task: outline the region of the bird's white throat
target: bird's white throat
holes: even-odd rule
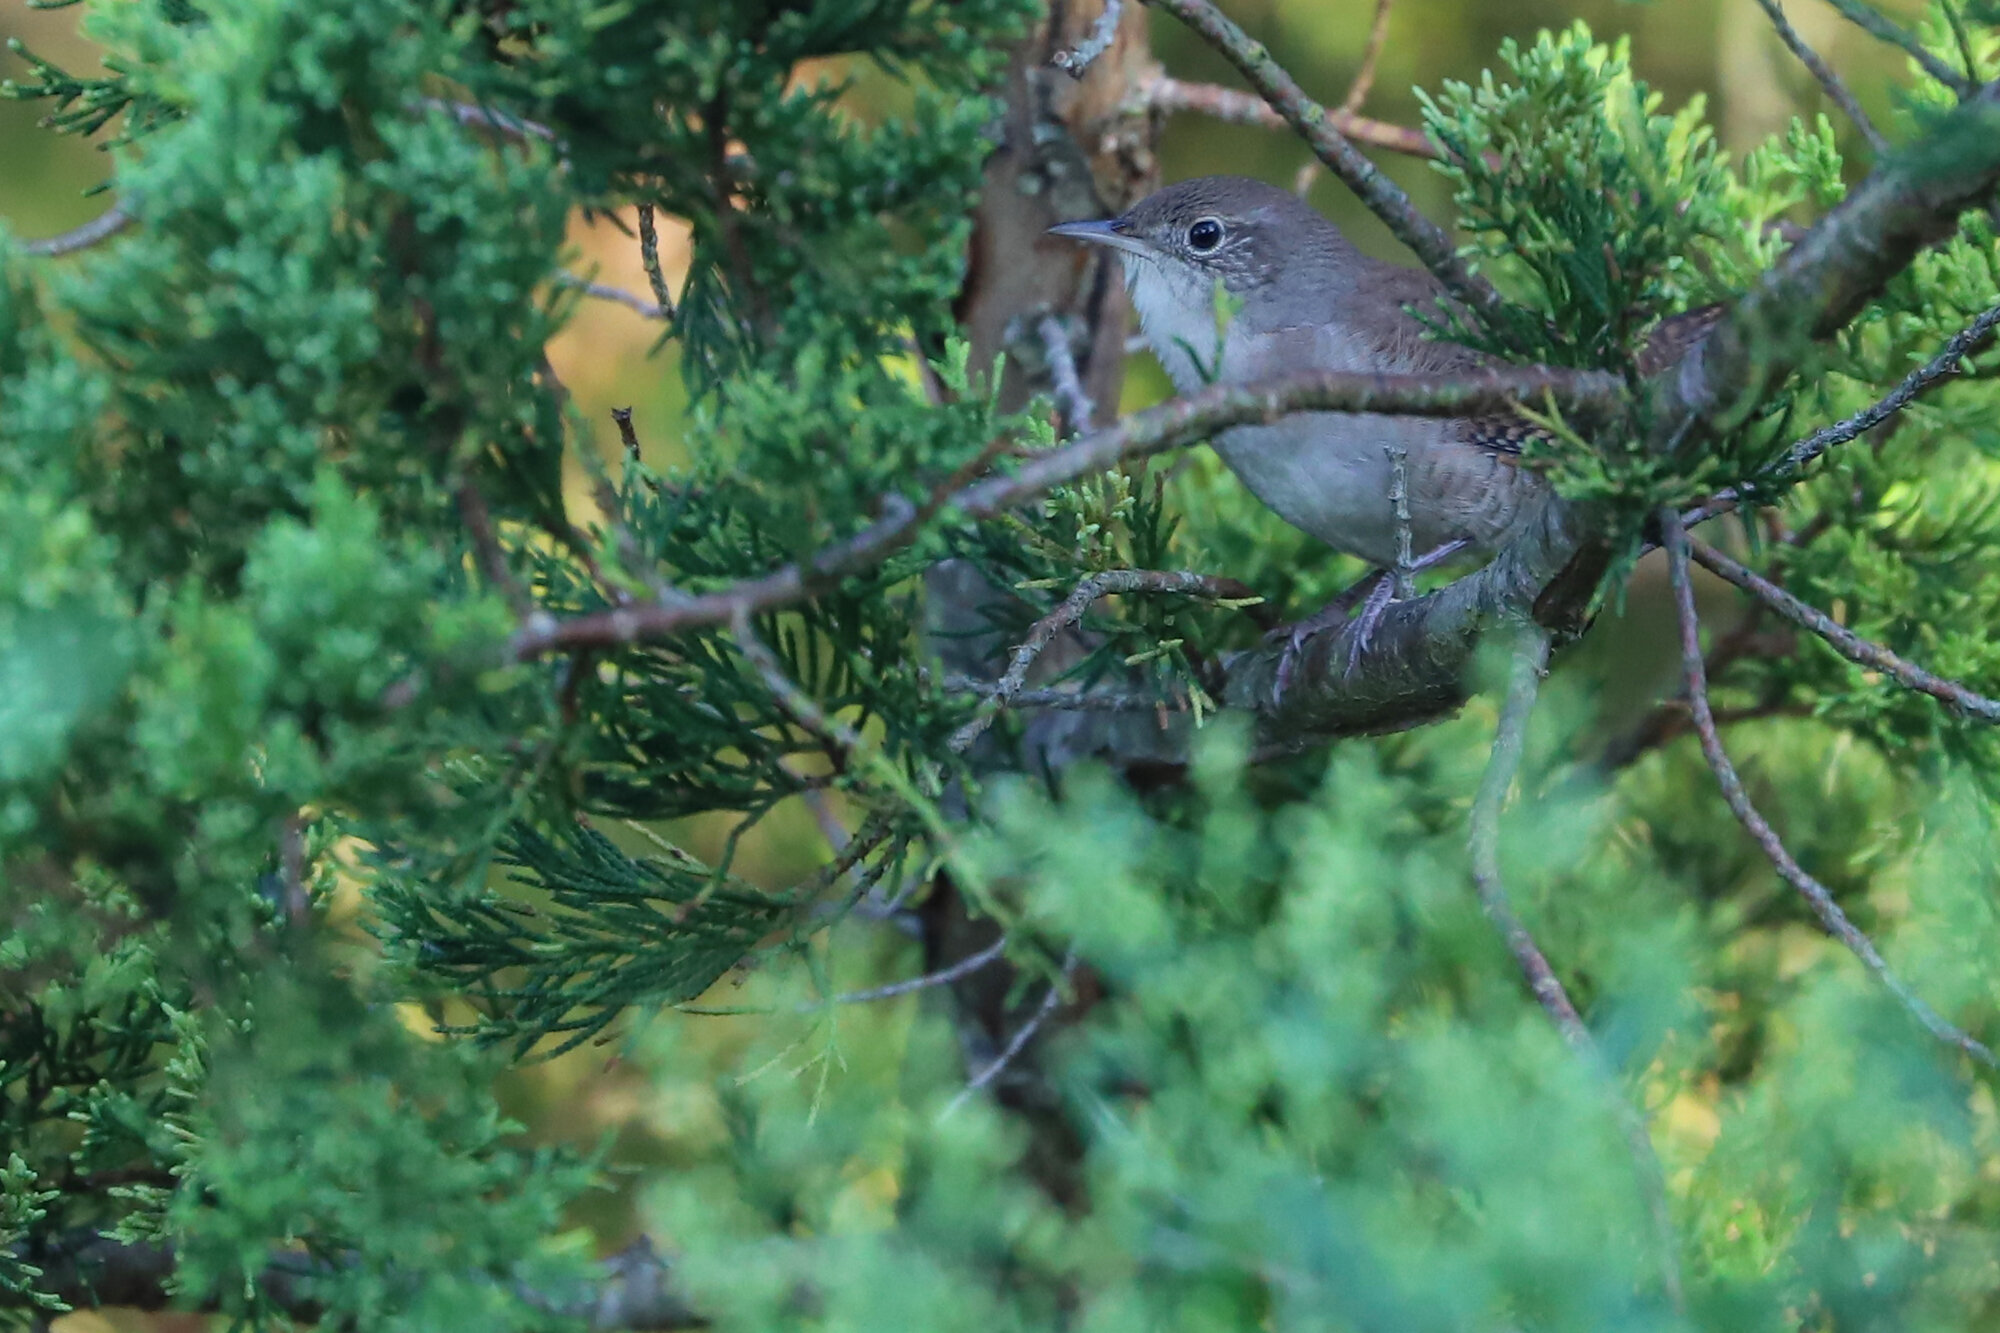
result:
[[[1146,341],[1180,393],[1187,394],[1223,377],[1225,340],[1217,318],[1214,287],[1192,268],[1127,252],[1120,255],[1129,292]]]

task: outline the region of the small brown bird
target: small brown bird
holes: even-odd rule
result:
[[[1433,310],[1444,288],[1431,274],[1364,256],[1332,224],[1291,192],[1238,176],[1195,178],[1157,191],[1117,219],[1061,224],[1051,232],[1117,250],[1146,341],[1183,395],[1211,383],[1248,383],[1294,372],[1451,373],[1475,369],[1487,361],[1472,349],[1435,339],[1405,307]],[[1399,531],[1392,494],[1392,450],[1403,453],[1413,568],[1427,567],[1461,553],[1489,553],[1508,539],[1548,489],[1541,478],[1518,464],[1527,424],[1515,418],[1445,419],[1311,412],[1220,433],[1213,445],[1241,482],[1286,521],[1335,548],[1388,570],[1398,561]],[[1355,643],[1356,654],[1388,599],[1389,581],[1378,580]],[[1293,650],[1305,636],[1345,617],[1345,602],[1294,627]],[[1237,305],[1232,318],[1218,323],[1217,284]]]

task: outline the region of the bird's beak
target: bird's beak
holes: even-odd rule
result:
[[[1147,255],[1152,253],[1142,240],[1130,234],[1123,217],[1105,220],[1071,222],[1059,224],[1048,229],[1048,234],[1110,247],[1139,255]]]

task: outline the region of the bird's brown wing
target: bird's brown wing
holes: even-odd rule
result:
[[[1727,305],[1713,304],[1665,317],[1654,327],[1634,361],[1641,376],[1649,378],[1673,367],[1696,348],[1727,312]],[[1529,439],[1548,438],[1545,431],[1521,417],[1509,413],[1465,420],[1459,435],[1463,441],[1504,457],[1518,457]],[[1459,345],[1430,341],[1422,346],[1440,350],[1436,357],[1423,357],[1422,373],[1443,373],[1496,363],[1490,358]],[[1435,284],[1411,284],[1419,298],[1427,302],[1436,290]],[[1408,317],[1408,324],[1422,329],[1418,321]]]

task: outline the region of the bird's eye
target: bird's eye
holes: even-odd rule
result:
[[[1220,245],[1223,235],[1223,228],[1220,222],[1213,218],[1203,218],[1190,225],[1187,234],[1187,244],[1194,252],[1206,254],[1213,251]]]

